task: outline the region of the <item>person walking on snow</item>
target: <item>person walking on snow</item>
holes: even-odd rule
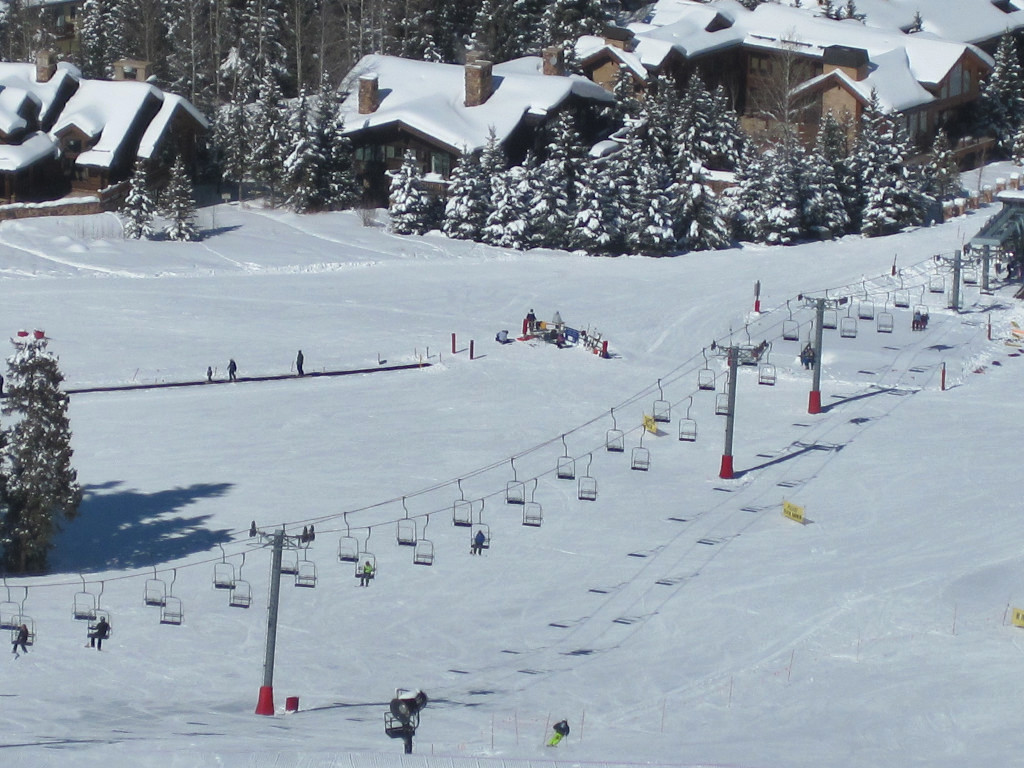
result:
[[[304,362],[304,358],[301,348],[298,352],[296,359],[296,367],[298,376],[300,377],[304,376],[303,364]]]
[[[569,726],[566,720],[563,719],[553,726],[554,731],[553,735],[547,744],[547,746],[552,747],[556,746],[569,734],[570,730]]]
[[[236,381],[236,376],[237,366],[236,362],[230,358],[227,370],[228,370],[229,381]]]
[[[102,643],[104,639],[108,638],[111,628],[109,623],[106,618],[101,616],[99,620],[96,624],[93,630],[88,636],[90,641],[88,647],[96,647],[100,652],[102,649]]]
[[[12,644],[12,652],[15,656],[15,659],[19,657],[18,649],[20,646],[22,653],[27,653],[27,646],[29,638],[29,631],[27,625],[23,623],[20,626]]]

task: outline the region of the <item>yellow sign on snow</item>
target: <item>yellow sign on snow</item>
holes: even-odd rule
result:
[[[1013,626],[1020,627],[1024,627],[1024,610],[1017,608],[1013,608],[1012,621]]]
[[[805,522],[804,513],[804,507],[792,503],[788,501],[783,502],[782,515],[801,524]]]
[[[644,414],[643,419],[643,425],[646,431],[650,433],[657,434],[658,430],[657,424],[653,416]]]

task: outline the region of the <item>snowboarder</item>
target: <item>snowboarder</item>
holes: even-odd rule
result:
[[[374,577],[374,568],[368,559],[359,573],[360,582],[360,586],[366,587],[369,585],[369,581]]]
[[[212,383],[212,381],[213,371],[211,366],[208,366],[207,373],[207,379],[208,383]]]
[[[298,352],[296,359],[296,367],[298,376],[302,377],[304,374],[303,365],[304,361],[304,357],[301,348]]]
[[[471,548],[471,554],[476,555],[482,555],[482,549],[486,541],[486,537],[483,530],[478,530],[474,536]]]
[[[29,638],[29,631],[27,625],[23,623],[18,627],[18,631],[12,644],[12,652],[15,656],[15,659],[19,657],[18,649],[20,646],[22,653],[27,653],[27,646]]]
[[[236,362],[232,359],[230,359],[227,369],[228,371],[229,381],[236,381],[236,376],[237,366]]]
[[[554,731],[553,735],[547,744],[547,746],[552,747],[556,746],[569,734],[570,730],[569,726],[566,720],[563,719],[553,726]]]
[[[111,627],[105,616],[101,616],[95,625],[93,629],[88,635],[90,641],[88,647],[96,647],[100,652],[102,649],[102,643],[104,639],[108,638]]]

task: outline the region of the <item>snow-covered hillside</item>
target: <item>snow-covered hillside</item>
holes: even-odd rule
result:
[[[398,238],[347,213],[314,216],[222,205],[201,214],[209,236],[199,244],[122,241],[112,217],[5,222],[0,227],[0,328],[46,330],[70,388],[195,380],[195,387],[72,394],[75,464],[87,493],[80,517],[60,536],[48,576],[6,579],[8,595],[34,619],[39,638],[29,654],[8,661],[0,704],[5,762],[10,765],[241,766],[383,765],[398,761],[402,743],[386,739],[381,716],[396,687],[419,687],[431,695],[408,766],[506,760],[749,766],[955,766],[1005,763],[1020,750],[1024,700],[1015,686],[1024,637],[1009,619],[1024,597],[1018,538],[1020,355],[1002,341],[1024,314],[1008,286],[987,295],[968,285],[959,315],[928,284],[947,275],[931,256],[953,254],[996,207],[932,228],[869,241],[859,238],[787,248],[749,247],[659,260],[509,252],[434,236]],[[253,519],[261,528],[316,526],[317,540],[302,554],[317,565],[316,589],[283,588],[274,685],[278,717],[253,715],[261,682],[271,553],[247,537]],[[874,304],[876,318],[858,320],[855,339],[825,330],[821,414],[807,414],[811,376],[796,359],[802,342],[782,340],[783,321],[796,320],[805,339],[811,314],[797,296],[827,292]],[[714,414],[725,366],[709,351],[719,391],[697,390],[705,347],[768,340],[776,386],[759,386],[757,367],[742,367],[737,390],[734,480],[719,479],[726,418]],[[494,343],[501,328],[515,336],[528,309],[605,335],[612,359],[536,342]],[[204,384],[208,365],[220,381],[232,357],[242,378],[288,374],[301,348],[307,373],[423,362],[430,367],[347,376]],[[100,653],[83,647],[85,623],[71,618],[75,594],[84,590],[111,612],[114,634]],[[365,590],[337,557],[339,539],[350,534],[377,557],[378,576]],[[142,598],[148,579],[160,579],[184,605],[182,626],[163,625]],[[253,586],[252,608],[233,608],[211,579],[222,556]],[[491,533],[484,556],[470,557],[468,529],[452,525],[452,504],[464,497]],[[395,539],[399,520],[408,516],[435,548],[435,563],[424,567]],[[644,437],[650,471],[629,469],[655,399],[671,403],[671,422]],[[554,476],[562,455],[598,484],[597,501],[579,501],[577,481]],[[522,526],[523,506],[504,503],[510,481],[542,506],[542,526]],[[930,310],[928,331],[911,332],[911,308],[893,307],[900,284]],[[556,750],[542,747],[552,723],[565,717],[574,730]],[[781,516],[784,499],[805,507],[806,526]],[[677,440],[680,417],[697,422],[697,442]],[[625,432],[622,454],[603,449],[612,426]],[[893,315],[892,334],[875,331],[882,312]],[[300,712],[283,715],[286,696],[299,696]],[[754,282],[761,282],[761,315],[752,313]]]

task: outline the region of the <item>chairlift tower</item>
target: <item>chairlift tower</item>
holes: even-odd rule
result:
[[[821,394],[820,389],[822,354],[823,332],[823,323],[826,306],[833,311],[847,303],[849,297],[843,297],[836,299],[832,299],[825,297],[809,298],[806,300],[815,307],[814,341],[813,346],[814,351],[812,388],[809,394],[808,414],[817,414],[821,413]]]
[[[952,265],[953,280],[950,294],[949,307],[955,312],[960,313],[960,296],[962,280],[963,254],[961,250],[957,249],[952,257],[937,255],[933,258],[937,264],[944,262]],[[985,271],[987,273],[987,263]]]
[[[738,377],[738,351],[736,347],[731,346],[726,349],[729,370],[728,389],[728,410],[726,416],[725,444],[720,466],[720,479],[730,479],[734,477],[733,466],[733,441],[735,414],[736,388]]]
[[[279,600],[282,569],[282,557],[284,548],[299,549],[302,545],[301,536],[286,535],[283,528],[270,534],[258,531],[264,547],[272,547],[272,557],[271,574],[263,680],[255,713],[261,715],[271,715],[275,713],[273,698],[273,678],[275,658]]]

